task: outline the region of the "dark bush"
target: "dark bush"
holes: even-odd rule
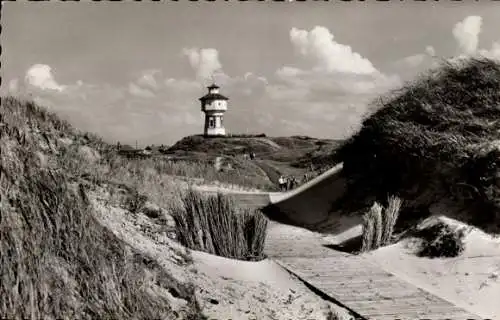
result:
[[[440,222],[430,227],[420,230],[417,234],[423,241],[422,245],[417,255],[421,257],[428,257],[432,258],[445,257],[457,257],[464,251],[465,247],[464,239],[465,235],[464,229],[454,230],[443,222]]]

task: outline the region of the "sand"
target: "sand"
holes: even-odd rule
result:
[[[415,255],[415,239],[407,239],[393,245],[378,249],[365,255],[389,272],[413,284],[484,318],[495,319],[500,319],[500,238],[489,235],[475,228],[470,228],[465,239],[466,246],[463,254],[455,258],[422,258]],[[456,227],[468,227],[465,225],[452,219],[441,217],[434,217]]]
[[[103,191],[90,195],[95,211],[96,218],[127,244],[143,254],[157,261],[168,273],[181,282],[191,281],[195,286],[196,295],[204,314],[210,319],[279,319],[287,320],[316,319],[335,319],[332,314],[338,314],[340,319],[351,319],[346,310],[322,299],[313,293],[301,282],[272,261],[248,262],[229,259],[195,251],[189,251],[194,263],[187,265],[182,261],[185,249],[166,236],[165,228],[159,225],[152,219],[141,213],[132,214],[122,208],[110,206]],[[163,292],[175,310],[182,310],[186,303]],[[153,286],[151,289],[161,293],[160,289]]]
[[[269,260],[265,260],[258,262],[251,262],[239,261],[220,257],[200,252],[192,251],[193,256],[197,270],[206,277],[207,284],[198,288],[204,302],[203,308],[210,319],[326,319],[330,312],[339,315],[341,319],[351,319],[346,311],[321,299],[312,293],[299,281],[274,262]]]

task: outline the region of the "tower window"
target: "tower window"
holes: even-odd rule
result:
[[[212,117],[210,117],[209,120],[209,128],[214,128],[215,126],[215,119]]]

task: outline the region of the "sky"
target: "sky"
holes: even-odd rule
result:
[[[458,56],[481,55],[500,60],[500,3],[493,1],[406,1],[387,2],[359,1],[256,2],[221,1],[111,2],[8,2],[3,4],[1,41],[2,45],[1,93],[34,100],[67,120],[79,129],[99,134],[109,141],[143,145],[154,144],[171,144],[185,136],[202,133],[204,119],[198,99],[205,94],[213,79],[221,86],[221,93],[230,98],[225,120],[226,131],[233,133],[265,133],[272,136],[305,135],[323,138],[343,139],[356,131],[379,97],[399,87],[445,59]]]

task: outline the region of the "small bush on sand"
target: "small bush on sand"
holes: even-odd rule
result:
[[[176,233],[176,238],[180,243],[189,248],[225,257],[243,260],[257,260],[262,259],[267,227],[267,220],[263,214],[258,211],[253,212],[247,211],[239,212],[231,199],[220,193],[215,196],[206,196],[193,190],[190,190],[181,197],[181,203],[171,207],[171,212],[177,226]]]
[[[428,257],[432,258],[443,257],[457,257],[464,251],[465,247],[464,239],[465,235],[465,230],[462,228],[455,230],[442,222],[440,222],[430,227],[420,230],[417,234],[423,241],[420,249],[417,255],[421,257]]]
[[[377,202],[375,202],[363,218],[363,224],[362,243],[361,252],[370,251],[389,244],[391,240],[394,229],[402,204],[402,200],[397,197],[391,196],[388,200],[388,204],[386,208],[384,208]]]
[[[343,172],[347,179],[346,206],[362,208],[372,202],[373,198],[382,199],[388,194],[398,194],[407,201],[404,208],[428,207],[451,200],[456,207],[456,215],[461,219],[490,231],[500,231],[500,62],[482,58],[472,58],[447,63],[386,96],[375,101],[376,111],[362,123],[361,130],[339,149],[337,154],[344,165]]]

